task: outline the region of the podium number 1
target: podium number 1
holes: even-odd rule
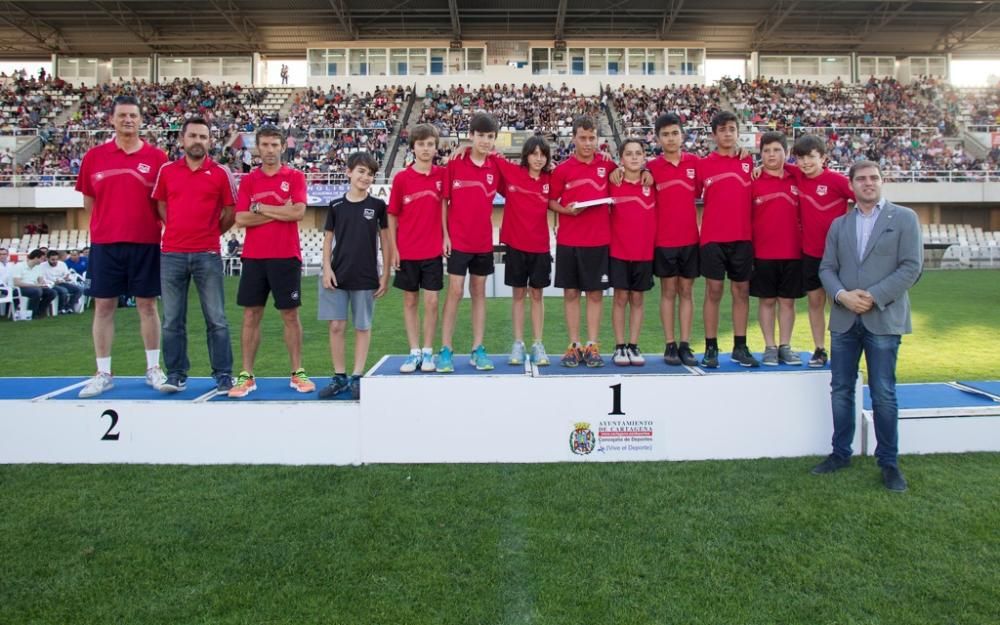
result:
[[[119,432],[111,433],[118,424],[119,417],[116,411],[111,409],[107,409],[101,415],[101,417],[109,417],[111,421],[110,425],[105,433],[100,440],[105,441],[119,441]]]
[[[613,396],[612,403],[613,401],[612,411],[607,414],[612,415],[625,415],[621,408],[621,383],[609,386],[613,392]]]

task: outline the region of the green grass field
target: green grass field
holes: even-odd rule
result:
[[[1000,453],[903,457],[910,491],[897,496],[882,489],[872,458],[858,458],[849,470],[821,478],[807,474],[817,458],[743,461],[600,464],[317,467],[27,466],[0,466],[0,624],[369,624],[466,623],[621,624],[996,625],[1000,619]],[[898,370],[902,381],[996,378],[1000,272],[928,272],[913,291],[915,334],[905,339]],[[86,374],[93,370],[88,314],[26,323],[0,322],[0,342],[11,374]],[[378,304],[370,360],[405,349],[397,292]],[[326,329],[314,319],[315,281],[305,286],[306,367],[317,378],[329,372]],[[114,357],[117,374],[140,374],[143,364],[134,310],[121,310]],[[276,313],[268,312],[258,374],[281,375],[288,371]],[[504,351],[509,343],[509,300],[489,302],[490,351]],[[552,353],[564,346],[561,301],[548,299],[546,336]],[[199,312],[189,327],[194,376],[208,373]],[[662,349],[654,297],[649,306],[642,345],[650,355]],[[469,342],[467,303],[459,317],[458,345]],[[229,281],[230,318],[238,341],[239,312],[232,304],[235,281]],[[809,347],[804,313],[795,334],[798,347]],[[751,329],[751,346],[760,350],[759,331]],[[610,345],[610,318],[602,342]]]
[[[914,334],[903,338],[897,377],[902,382],[995,378],[998,374],[995,334],[998,330],[997,313],[1000,309],[1000,271],[927,272],[912,291]],[[38,375],[90,375],[95,368],[90,333],[91,311],[81,315],[38,320],[27,323],[0,322],[0,344],[8,354],[38,354],[24,373]],[[393,289],[376,304],[369,366],[386,353],[406,353],[408,346],[403,325],[401,292]],[[318,378],[331,374],[326,324],[316,320],[316,278],[303,279],[304,365],[310,374]],[[116,375],[142,375],[145,366],[135,310],[119,309],[117,316],[117,332],[113,355]],[[289,370],[279,315],[270,306],[264,318],[263,337],[256,369],[257,375],[286,375]],[[488,299],[486,348],[492,353],[507,352],[512,341],[509,298]],[[188,330],[192,375],[210,374],[204,338],[204,327],[195,291],[192,287]],[[546,298],[545,341],[551,356],[558,358],[567,343],[561,298]],[[653,358],[664,349],[658,310],[659,286],[647,294],[646,315],[640,346]],[[240,361],[239,332],[242,310],[235,305],[236,277],[227,279],[227,309],[237,367]],[[462,302],[455,334],[456,352],[472,348],[468,301]],[[792,344],[804,351],[812,351],[805,301],[801,300]],[[698,352],[704,347],[700,308],[703,295],[703,280],[696,281],[693,347]],[[732,338],[728,293],[723,303],[719,342],[723,351],[731,350]],[[606,298],[601,340],[604,353],[610,353],[614,344],[610,318],[611,298]],[[756,319],[756,299],[752,299],[748,340],[753,350],[761,351],[764,345]]]

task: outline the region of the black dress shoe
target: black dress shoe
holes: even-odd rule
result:
[[[681,358],[680,358],[677,345],[674,341],[666,345],[664,356],[665,363],[672,366],[678,366],[682,364]]]
[[[887,489],[893,492],[905,492],[907,489],[907,483],[898,467],[894,465],[881,467],[883,483]]]
[[[849,466],[851,462],[850,458],[843,458],[831,453],[829,456],[811,470],[812,474],[817,475],[826,474],[834,472]]]

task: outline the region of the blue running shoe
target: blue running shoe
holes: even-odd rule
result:
[[[447,347],[442,347],[437,356],[436,363],[436,371],[440,373],[450,373],[454,371],[453,358],[453,353],[451,348]]]
[[[474,366],[477,370],[484,371],[494,370],[494,364],[490,358],[488,357],[484,346],[480,345],[471,353],[470,360],[470,364]]]
[[[414,353],[411,352],[399,369],[401,373],[413,373],[421,364],[422,358],[420,352]]]

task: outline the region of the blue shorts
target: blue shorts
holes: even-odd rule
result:
[[[89,259],[86,283],[86,294],[91,297],[100,298],[114,298],[124,295],[147,298],[157,297],[161,294],[160,275],[160,248],[158,244],[124,243],[112,243],[108,244],[92,244]]]

